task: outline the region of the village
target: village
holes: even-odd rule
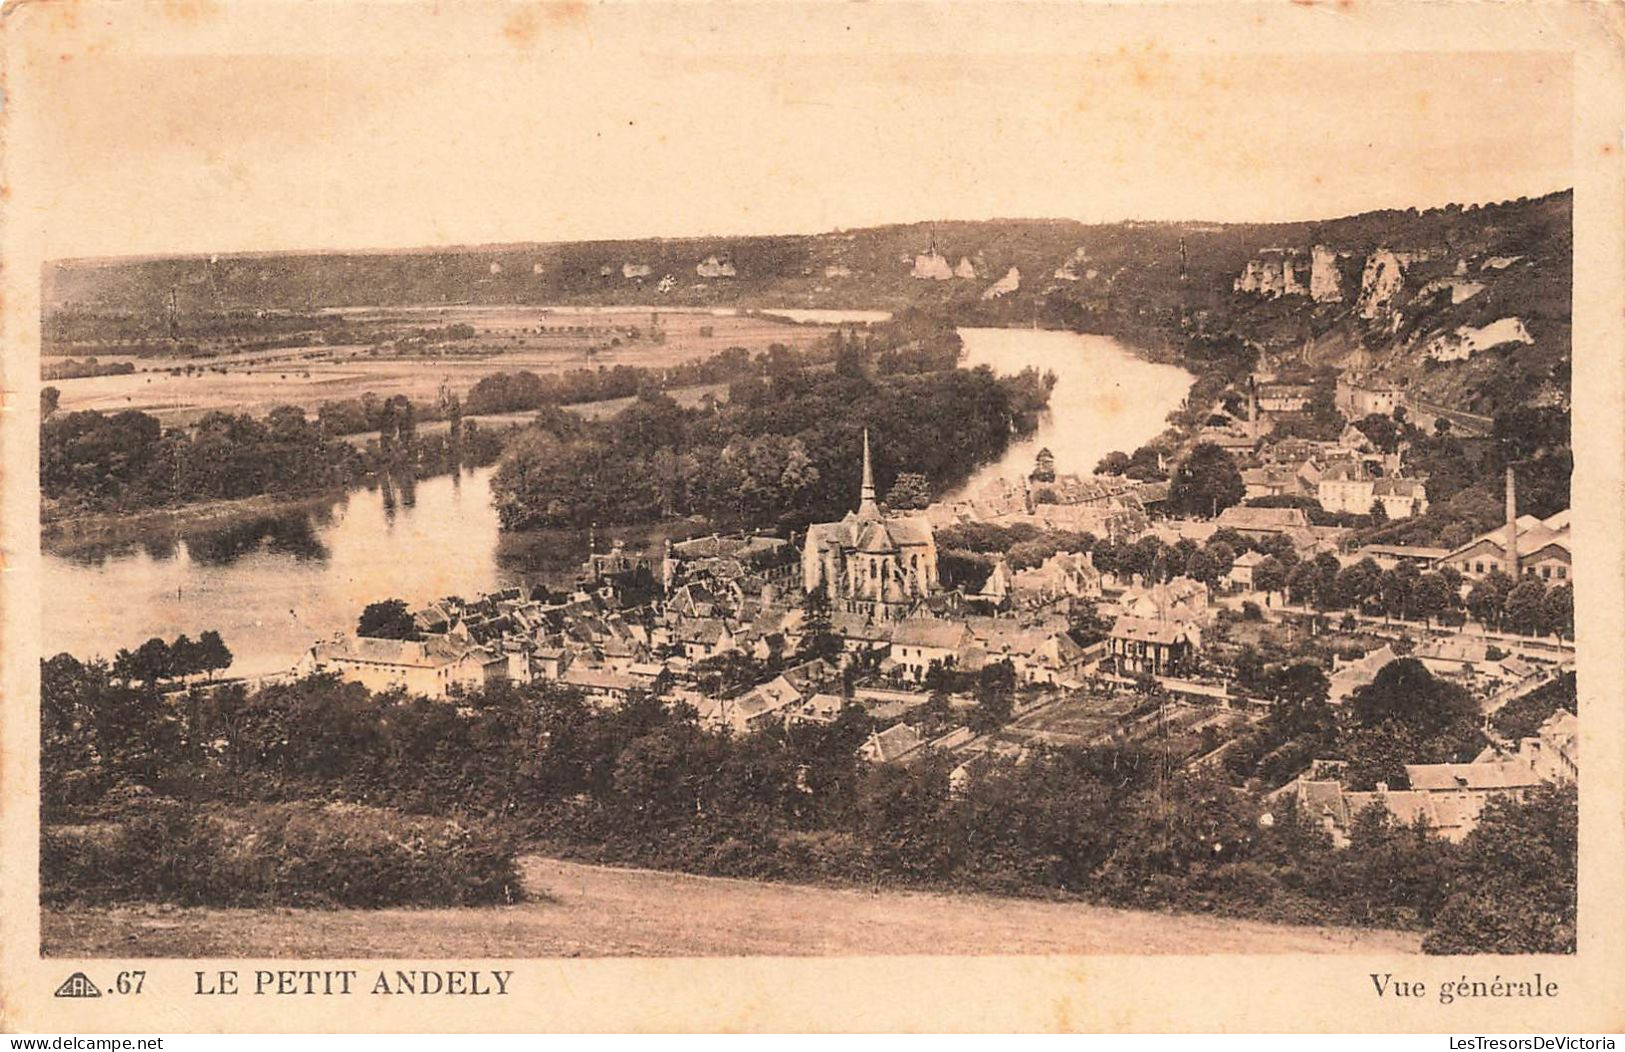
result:
[[[1519,516],[1514,471],[1505,471],[1505,523],[1450,547],[1357,542],[1353,521],[1399,521],[1427,511],[1428,493],[1401,448],[1382,448],[1356,423],[1405,411],[1395,389],[1351,373],[1337,377],[1336,409],[1349,423],[1329,442],[1272,434],[1276,422],[1303,415],[1314,392],[1262,369],[1216,404],[1182,448],[1158,456],[1160,470],[1206,446],[1235,459],[1243,499],[1206,518],[1171,511],[1171,483],[1110,473],[1056,474],[1052,451],[1041,450],[1031,473],[952,498],[896,511],[879,499],[866,433],[859,491],[847,515],[788,537],[744,531],[667,542],[657,551],[632,551],[616,540],[589,555],[569,592],[518,588],[404,609],[386,638],[348,634],[314,643],[293,672],[334,674],[369,687],[447,700],[503,682],[558,684],[605,708],[644,694],[693,709],[703,726],[743,735],[774,725],[834,722],[856,707],[872,727],[860,752],[872,764],[910,764],[926,756],[951,756],[958,787],[994,763],[1023,763],[1037,748],[1132,743],[1158,750],[1172,768],[1218,767],[1280,702],[1256,666],[1310,663],[1325,673],[1325,702],[1339,710],[1401,657],[1471,694],[1483,719],[1481,750],[1468,763],[1404,763],[1408,786],[1349,788],[1337,760],[1311,755],[1271,795],[1294,800],[1342,844],[1360,811],[1375,803],[1402,824],[1421,820],[1450,840],[1464,839],[1489,801],[1577,779],[1577,718],[1561,707],[1515,740],[1496,730],[1495,714],[1574,671],[1570,541],[1568,512]],[[963,580],[964,543],[978,534],[995,538],[980,583]],[[1457,415],[1458,434],[1470,437],[1473,419]]]

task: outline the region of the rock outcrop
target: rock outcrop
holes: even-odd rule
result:
[[[1475,353],[1508,343],[1531,344],[1533,339],[1520,319],[1516,317],[1501,318],[1482,327],[1461,326],[1449,333],[1441,334],[1429,342],[1426,349],[1426,356],[1436,361],[1460,361],[1470,359]]]
[[[1233,291],[1274,299],[1283,296],[1304,296],[1310,294],[1301,277],[1301,265],[1296,251],[1276,248],[1262,249],[1260,255],[1249,261],[1233,284]]]
[[[911,277],[923,280],[951,280],[954,276],[952,268],[945,257],[933,249],[914,257]]]
[[[712,254],[695,266],[696,273],[701,277],[710,279],[719,278],[732,278],[737,276],[737,270],[729,257]]]
[[[1336,251],[1329,246],[1317,244],[1311,248],[1310,297],[1317,303],[1337,303],[1343,300],[1342,280],[1338,265],[1338,257]]]
[[[985,300],[996,299],[1014,292],[1020,287],[1021,279],[1020,270],[1013,265],[1005,275],[983,292],[981,298]]]
[[[1054,280],[1073,282],[1080,280],[1081,274],[1080,269],[1087,263],[1088,257],[1085,248],[1079,247],[1072,254],[1054,273]]]
[[[1392,316],[1394,300],[1403,287],[1404,282],[1402,261],[1394,252],[1386,248],[1378,248],[1368,257],[1362,274],[1361,291],[1357,307],[1358,316],[1368,321],[1386,318]]]

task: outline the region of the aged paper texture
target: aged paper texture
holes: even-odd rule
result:
[[[4,8],[4,307],[0,1025],[18,1031],[1610,1031],[1621,1027],[1622,718],[1622,76],[1618,6],[1573,3],[1009,4],[304,3],[29,1]]]

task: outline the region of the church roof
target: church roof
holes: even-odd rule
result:
[[[860,551],[872,553],[883,553],[892,552],[897,549],[897,545],[888,531],[884,520],[878,520],[863,525],[858,535],[857,546]]]

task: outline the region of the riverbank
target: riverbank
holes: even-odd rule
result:
[[[1090,905],[960,894],[779,884],[594,865],[530,856],[520,860],[525,887],[541,900],[511,906],[420,910],[256,910],[137,906],[42,910],[41,953],[51,957],[413,957],[426,953],[445,958],[922,955],[1160,954],[1346,954],[1419,953],[1421,935],[1396,931],[1280,925],[1199,915],[1140,912]]]

